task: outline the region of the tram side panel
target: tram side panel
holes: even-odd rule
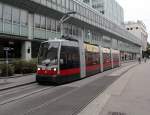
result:
[[[103,48],[103,69],[104,71],[112,68],[111,54],[111,52],[109,48]]]
[[[99,47],[94,45],[86,44],[84,44],[85,52],[85,58],[86,72],[86,76],[90,76],[98,73],[101,71],[100,58],[99,51],[100,53]]]

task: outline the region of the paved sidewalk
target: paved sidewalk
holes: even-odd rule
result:
[[[0,92],[2,90],[9,89],[14,87],[23,85],[30,84],[35,82],[35,75],[33,74],[31,75],[26,75],[22,77],[16,77],[12,78],[14,77],[10,78],[6,78],[0,79]]]
[[[149,115],[150,113],[150,89],[149,91],[150,83],[150,61],[149,61],[146,63],[138,64],[137,66],[131,69],[126,73],[123,75],[115,82],[105,91],[94,100],[85,108],[83,109],[79,115]],[[111,75],[115,75],[117,74],[113,74]]]

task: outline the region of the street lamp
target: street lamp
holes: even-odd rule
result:
[[[59,22],[60,26],[61,36],[63,35],[63,23],[67,20],[69,19],[71,14],[76,14],[76,12],[74,11],[70,12],[68,12],[64,14],[62,18],[61,18]]]
[[[14,49],[9,47],[4,47],[3,51],[4,50],[6,54],[6,77],[8,77],[8,63],[9,65],[8,58],[8,52]],[[5,81],[6,83],[6,80]]]

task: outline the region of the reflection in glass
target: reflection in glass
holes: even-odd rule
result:
[[[58,61],[58,57],[57,54],[58,56],[59,43],[56,42],[50,43],[45,42],[47,43],[42,43],[42,45],[41,45],[39,54],[38,63],[44,65],[48,65],[52,66],[53,65],[57,65]]]

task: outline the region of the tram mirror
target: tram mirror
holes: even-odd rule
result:
[[[63,59],[60,59],[60,64],[63,64],[64,63]]]

